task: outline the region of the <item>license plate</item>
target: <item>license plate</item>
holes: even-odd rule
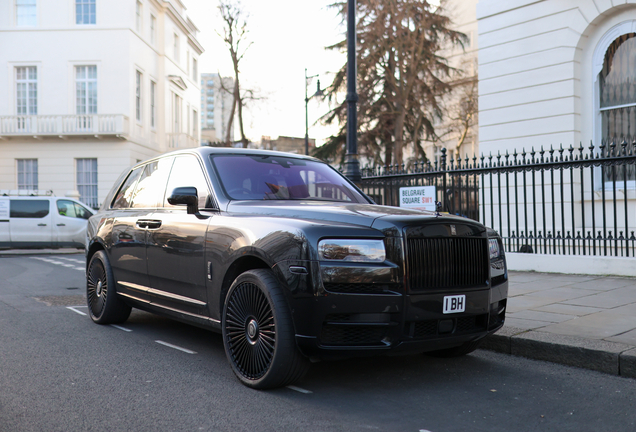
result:
[[[445,296],[443,300],[443,313],[446,314],[456,313],[460,313],[465,311],[466,303],[466,295],[456,295],[454,296]]]

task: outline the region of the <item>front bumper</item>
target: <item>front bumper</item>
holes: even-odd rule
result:
[[[448,290],[441,292],[410,294],[391,293],[379,294],[351,294],[331,293],[312,299],[310,307],[304,307],[302,325],[297,326],[296,342],[305,355],[315,358],[336,358],[382,354],[403,354],[438,350],[457,346],[480,339],[499,330],[504,325],[508,286],[507,280],[494,287],[456,290]],[[463,313],[443,314],[443,296],[466,294],[466,309]]]

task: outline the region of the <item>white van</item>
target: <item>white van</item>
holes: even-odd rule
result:
[[[72,198],[49,196],[40,196],[8,195],[0,195],[0,249],[13,248],[52,248],[71,247],[84,248],[87,219],[95,213],[82,203]]]

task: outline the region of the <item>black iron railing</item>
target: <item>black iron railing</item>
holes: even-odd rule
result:
[[[477,220],[497,230],[502,236],[507,251],[565,255],[619,256],[632,257],[636,256],[636,175],[634,167],[636,160],[636,142],[603,143],[599,146],[559,148],[526,151],[453,160],[448,160],[444,148],[440,159],[431,163],[417,163],[407,169],[404,165],[363,169],[361,188],[379,204],[400,206],[399,188],[414,186],[436,186],[436,198],[444,211]]]

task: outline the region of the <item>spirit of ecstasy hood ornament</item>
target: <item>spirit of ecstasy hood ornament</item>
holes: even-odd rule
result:
[[[440,211],[442,208],[442,203],[439,201],[437,201],[435,202],[436,206],[436,216],[441,216]]]

